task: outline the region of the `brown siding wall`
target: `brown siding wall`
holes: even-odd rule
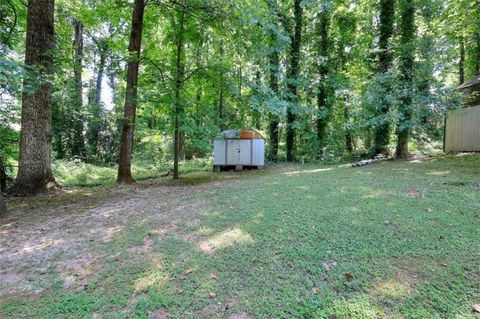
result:
[[[480,105],[477,106],[470,107],[448,112],[446,121],[445,138],[445,152],[480,152]]]

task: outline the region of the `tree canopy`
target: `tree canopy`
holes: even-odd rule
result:
[[[375,155],[381,153],[407,157],[411,152],[441,142],[445,110],[461,107],[461,97],[457,91],[459,84],[480,73],[480,4],[478,0],[302,0],[177,0],[173,1],[79,0],[7,0],[0,8],[0,165],[12,179],[18,171],[17,184],[27,178],[39,178],[43,184],[54,181],[48,172],[40,178],[25,172],[26,165],[32,170],[32,159],[47,168],[50,156],[55,160],[76,160],[103,166],[120,164],[119,177],[124,171],[121,160],[151,164],[170,163],[178,179],[178,163],[193,158],[206,158],[211,155],[212,139],[226,128],[254,128],[267,137],[268,160],[327,160],[335,158]],[[52,11],[52,43],[43,41],[44,48],[33,47],[28,34],[38,35],[45,21],[36,21],[33,15],[36,5]],[[43,99],[44,122],[39,122],[25,111],[39,106],[36,96],[47,87],[52,96]],[[39,53],[40,60],[28,60],[31,52]],[[142,10],[141,25],[135,15],[140,5]],[[50,129],[39,130],[28,122]],[[40,130],[45,135],[35,141]],[[125,183],[134,180],[118,178]]]

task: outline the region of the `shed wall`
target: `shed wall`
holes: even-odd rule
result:
[[[233,165],[256,166],[264,166],[264,139],[226,139],[224,140],[214,140],[214,165],[227,165],[229,166]]]
[[[480,151],[480,105],[476,106],[470,107],[448,112],[446,121],[445,134],[445,144],[444,146],[445,152],[475,152]]]

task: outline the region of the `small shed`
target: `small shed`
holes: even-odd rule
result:
[[[464,93],[465,101],[465,105],[468,106],[473,106],[480,105],[480,75],[479,75],[472,78],[468,81],[462,84],[458,89],[462,92]]]
[[[248,167],[254,168],[263,167],[265,164],[264,155],[265,157],[265,140],[258,132],[251,130],[234,129],[236,130],[227,130],[221,133],[221,137],[214,140],[214,171],[219,171],[233,167],[238,170]]]
[[[463,108],[457,110],[449,111],[446,116],[445,125],[444,150],[446,153],[467,152],[480,152],[480,105],[476,106]]]

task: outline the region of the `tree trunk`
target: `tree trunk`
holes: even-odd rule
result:
[[[278,161],[278,155],[279,133],[278,129],[279,123],[279,118],[277,114],[270,114],[269,133],[270,146],[269,153],[269,160],[275,163]],[[270,77],[269,84],[270,88],[275,95],[277,95],[279,90],[278,79],[277,75],[279,67],[279,55],[275,48],[272,48],[272,52],[270,58]],[[276,37],[273,34],[272,37]]]
[[[278,76],[280,61],[279,54],[276,48],[278,44],[277,35],[272,29],[270,36],[270,49],[271,51],[269,57],[269,86],[274,96],[277,97],[279,92],[279,83]],[[278,162],[279,129],[279,117],[277,113],[271,112],[269,115],[269,139],[270,145],[268,153],[268,159],[274,163]],[[276,6],[276,2],[270,2],[269,0],[270,9],[274,11],[276,20],[278,18],[278,14]]]
[[[459,84],[462,85],[465,81],[465,41],[463,36],[461,36],[460,39],[460,51],[459,70]]]
[[[403,93],[401,98],[400,113],[400,118],[399,125],[397,129],[397,137],[396,158],[408,158],[409,154],[408,143],[410,133],[412,129],[412,117],[413,113],[412,96],[414,89],[413,85],[415,50],[415,46],[414,39],[416,30],[415,21],[415,6],[413,1],[409,0],[401,0],[401,20],[400,24],[401,34],[400,43],[401,41],[400,62],[401,81],[403,88]]]
[[[119,157],[119,162],[117,183],[133,183],[134,181],[131,172],[131,166],[135,121],[136,117],[137,97],[138,69],[139,71],[141,43],[143,27],[143,20],[145,4],[145,0],[134,0],[134,9],[132,19],[132,24],[129,45],[129,57],[127,75],[127,82],[123,124]]]
[[[0,155],[0,192],[6,192],[7,190],[7,176],[3,160],[3,159]]]
[[[298,83],[297,83],[299,71],[299,66],[301,42],[301,38],[303,22],[303,9],[301,5],[302,0],[294,0],[294,20],[295,22],[294,31],[291,35],[290,58],[289,70],[288,74],[287,85],[289,93],[289,104],[287,110],[286,154],[287,161],[295,161],[295,152],[294,148],[295,138],[295,133],[294,122],[296,121],[295,108],[297,108],[298,100]]]
[[[226,128],[225,124],[224,96],[224,92],[223,87],[224,83],[223,70],[221,71],[220,80],[220,89],[218,103],[218,115],[219,127],[221,131],[225,130]],[[223,63],[224,57],[224,53],[223,40],[220,44],[220,58]]]
[[[261,72],[261,65],[260,61],[257,61],[257,66],[255,74],[255,89],[252,93],[258,97],[261,93],[259,89],[262,83]],[[261,125],[262,119],[262,115],[260,109],[255,109],[252,113],[252,119],[253,125],[255,129],[260,130],[262,129]],[[239,69],[239,73],[241,74],[241,69]],[[239,93],[240,91],[241,93],[241,87],[240,89]],[[241,76],[240,74],[240,78],[241,80]]]
[[[83,114],[83,86],[82,82],[83,54],[83,26],[81,22],[75,19],[74,26],[74,67],[73,65],[74,73],[74,78],[75,88],[73,105],[74,103],[74,118],[73,129],[74,133],[72,149],[72,155],[80,158],[85,159],[86,155],[85,150],[85,145],[83,133],[83,125],[84,121]]]
[[[0,218],[2,218],[6,217],[8,212],[7,213],[7,208],[5,202],[5,201],[1,192],[0,193]]]
[[[331,109],[331,104],[328,100],[328,95],[327,80],[329,72],[329,42],[330,14],[325,7],[320,14],[319,21],[317,28],[317,38],[319,39],[318,52],[318,60],[320,81],[319,86],[319,91],[317,95],[317,103],[318,111],[316,124],[317,128],[318,156],[319,158],[323,153],[323,149],[326,145],[326,139],[328,122],[330,117]]]
[[[380,12],[379,35],[378,73],[380,75],[386,74],[390,69],[392,61],[392,56],[390,44],[394,29],[395,11],[395,4],[396,0],[380,0]],[[375,155],[380,154],[388,154],[388,149],[390,129],[390,125],[388,119],[388,114],[390,107],[390,102],[384,99],[377,111],[378,124],[375,126],[374,135],[374,151]],[[385,91],[389,91],[389,87],[385,87]]]
[[[51,167],[52,139],[51,114],[53,88],[50,82],[50,78],[52,74],[53,59],[52,52],[54,48],[54,0],[37,0],[28,2],[26,45],[25,65],[33,69],[38,75],[34,83],[30,78],[24,79],[24,87],[35,86],[35,92],[31,93],[24,90],[22,94],[21,133],[20,145],[19,168],[15,184],[12,190],[13,193],[24,195],[34,194],[45,189],[51,183],[55,183]]]
[[[179,27],[178,33],[176,39],[176,73],[175,90],[174,129],[174,163],[173,178],[178,180],[179,176],[179,159],[181,155],[181,140],[182,138],[181,133],[181,128],[183,117],[183,109],[182,104],[180,100],[180,95],[183,83],[184,73],[184,67],[182,59],[184,46],[184,22],[185,12],[181,12],[180,16]]]
[[[475,75],[480,75],[480,29],[479,31],[480,27],[476,27],[478,28],[475,35],[476,41],[476,45],[475,66]],[[478,19],[479,23],[480,21],[480,17]],[[479,15],[480,15],[480,13],[478,13]]]

